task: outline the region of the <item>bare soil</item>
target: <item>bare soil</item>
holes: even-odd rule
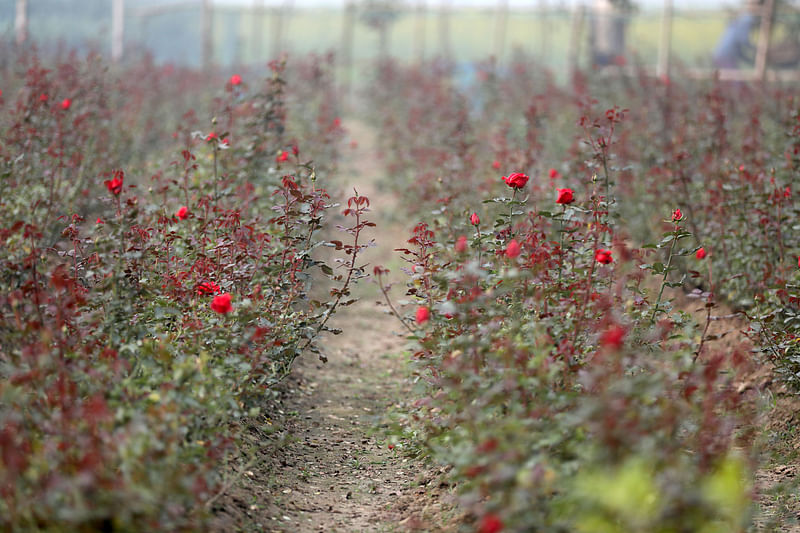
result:
[[[323,365],[312,353],[300,358],[269,411],[272,418],[264,417],[248,431],[249,441],[227,467],[229,481],[212,508],[215,531],[335,532],[446,531],[451,512],[450,488],[443,482],[443,473],[406,453],[401,444],[394,445],[385,433],[387,409],[409,397],[410,384],[405,375],[406,340],[402,325],[375,303],[380,291],[367,279],[354,291],[361,301],[337,313],[331,324],[344,332],[338,336],[329,336],[320,343],[329,361]],[[335,187],[350,197],[354,189],[370,198],[373,211],[368,218],[378,225],[369,236],[377,245],[365,253],[368,273],[375,264],[397,265],[392,249],[404,242],[407,229],[397,224],[395,198],[381,190],[382,165],[378,159],[374,131],[360,122],[346,124],[355,143],[348,148]]]

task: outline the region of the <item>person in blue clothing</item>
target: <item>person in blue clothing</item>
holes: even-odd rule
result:
[[[750,41],[750,32],[755,27],[757,20],[756,16],[748,13],[741,15],[735,19],[729,24],[713,52],[712,59],[715,68],[720,69],[738,69],[740,61],[752,62],[754,59],[755,47]]]

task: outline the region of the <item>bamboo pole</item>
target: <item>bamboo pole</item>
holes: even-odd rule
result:
[[[286,0],[278,6],[273,8],[272,15],[272,31],[273,37],[271,54],[273,59],[277,59],[284,50],[284,35],[288,21],[288,16],[293,6],[292,0]]]
[[[117,63],[122,59],[124,52],[124,27],[125,13],[124,0],[112,0],[112,16],[111,45],[111,57],[113,62]]]
[[[767,58],[771,37],[772,29],[772,25],[775,9],[775,0],[766,0],[761,10],[761,22],[758,39],[755,63],[755,68],[756,78],[762,81],[766,79],[767,65]]]
[[[580,44],[582,40],[583,29],[586,10],[585,4],[576,4],[573,8],[571,17],[570,32],[570,36],[568,50],[567,67],[569,71],[568,78],[572,77],[578,69],[579,65],[580,51]]]
[[[439,34],[440,52],[443,57],[448,60],[452,60],[452,49],[450,39],[450,14],[451,0],[442,0],[439,12]]]
[[[211,66],[213,58],[213,36],[212,32],[213,24],[212,0],[203,0],[201,13],[202,65],[204,70],[209,70]]]
[[[508,0],[499,0],[496,10],[495,29],[494,55],[498,65],[502,64],[507,36],[508,10]]]
[[[262,60],[263,44],[262,33],[263,35],[264,7],[264,0],[254,0],[253,6],[252,27],[252,52],[253,56],[252,63],[257,63]]]
[[[669,77],[670,73],[671,55],[672,21],[673,23],[673,0],[664,0],[664,5],[662,19],[660,41],[658,57],[657,74],[660,77]]]
[[[341,48],[340,52],[341,60],[341,73],[342,75],[341,88],[344,103],[349,106],[353,71],[353,62],[354,34],[356,18],[356,6],[354,0],[347,0],[346,2],[342,24]]]
[[[550,27],[551,23],[549,10],[549,6],[547,0],[539,0],[538,3],[540,30],[540,50],[542,63],[547,59],[548,55],[550,40]]]
[[[28,4],[27,0],[17,0],[16,5],[15,22],[14,26],[15,30],[15,42],[17,47],[22,47],[28,39]]]
[[[426,39],[426,27],[427,9],[425,0],[418,0],[416,7],[415,45],[415,57],[418,62],[423,62],[425,58]]]

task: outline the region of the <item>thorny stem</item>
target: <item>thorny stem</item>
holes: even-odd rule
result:
[[[390,299],[388,293],[388,288],[383,284],[381,274],[379,270],[378,274],[378,284],[386,302],[388,305],[392,313],[400,322],[412,335],[416,335],[415,331],[409,326],[396,309]]]
[[[332,305],[325,313],[325,317],[316,329],[314,335],[307,339],[305,344],[298,350],[301,352],[305,350],[319,334],[324,328],[345,295],[349,294],[349,287],[352,280],[353,274],[357,269],[356,264],[358,253],[360,249],[359,240],[360,233],[364,226],[361,221],[362,208],[358,206],[352,211],[356,219],[353,227],[354,233],[354,242],[352,247],[351,260],[347,267],[347,276]],[[324,362],[328,361],[324,356],[320,355],[320,359]],[[356,197],[358,198],[357,192]]]
[[[215,139],[213,143],[213,157],[214,179],[214,199],[215,201],[219,198],[217,197],[218,193],[218,147]]]
[[[670,244],[668,255],[668,260],[664,270],[660,291],[651,317],[650,324],[654,324],[656,316],[665,287],[668,274],[670,269],[673,256],[673,250],[678,238],[679,227],[676,223],[673,239]]]
[[[606,197],[605,195],[606,211],[607,211],[606,218],[607,223],[610,229],[610,207],[611,203],[610,198],[610,184],[608,166],[608,162],[607,153],[604,147],[602,154],[602,160],[604,173],[605,187]]]
[[[37,255],[37,257],[34,257],[31,263],[32,267],[32,273],[34,284],[34,302],[41,326],[44,327],[44,318],[41,309],[39,295],[39,284],[36,265],[38,260],[38,255],[36,245],[34,238],[31,235],[31,256]]]
[[[510,234],[509,237],[513,239],[513,219],[514,203],[516,195],[517,189],[515,188],[513,189],[512,198],[510,203],[509,224],[509,230]]]
[[[482,235],[481,233],[479,224],[478,223],[475,227],[477,232],[478,240],[478,266],[480,267],[482,263]]]
[[[712,319],[711,314],[714,305],[714,287],[712,265],[710,254],[709,255],[707,264],[708,268],[709,290],[706,305],[707,312],[706,317],[706,321],[702,335],[700,344],[693,358],[693,365],[701,353],[706,341],[706,336]]]
[[[573,340],[573,345],[576,345],[581,329],[582,322],[585,315],[585,311],[591,297],[593,276],[597,262],[595,258],[592,258],[590,270],[587,281],[587,287],[585,295],[576,324]],[[598,230],[595,234],[595,239],[593,249],[597,250],[599,243],[600,233]],[[594,224],[598,224],[597,219]]]
[[[713,298],[713,294],[710,294],[707,300],[706,305],[706,320],[704,328],[701,336],[701,340],[697,350],[694,355],[692,361],[693,366],[701,353],[703,349],[706,339],[707,333],[709,329],[711,321],[711,315],[712,309],[714,305]]]
[[[559,234],[560,238],[559,245],[559,287],[561,286],[563,265],[564,259],[564,247],[563,243],[564,239],[564,219],[566,212],[566,205],[562,205],[562,215],[559,220],[560,224]]]

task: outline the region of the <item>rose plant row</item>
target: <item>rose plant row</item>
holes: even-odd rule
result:
[[[375,79],[373,118],[381,129],[388,170],[417,223],[406,246],[399,250],[409,264],[405,297],[416,302],[412,319],[397,314],[418,344],[414,359],[418,395],[396,413],[398,437],[414,450],[448,466],[469,517],[479,531],[560,531],[613,532],[745,531],[758,514],[754,476],[762,461],[757,437],[758,393],[746,385],[746,376],[768,359],[795,385],[800,241],[796,237],[798,205],[792,190],[800,138],[796,96],[781,89],[655,79],[644,75],[626,81],[577,75],[569,87],[560,87],[522,56],[504,73],[490,62],[480,67],[476,82],[457,87],[442,64],[405,67],[383,62]],[[708,331],[723,301],[747,324],[725,345]],[[381,267],[375,269],[386,295],[397,278]],[[681,288],[694,297],[688,306],[676,306],[671,297]]]
[[[338,307],[349,303],[349,288],[362,274],[357,259],[368,199],[355,195],[341,218],[343,240],[332,240],[327,221],[336,205],[321,183],[334,167],[343,132],[335,111],[327,59],[310,57],[288,70],[284,62],[273,62],[265,80],[242,72],[214,85],[193,72],[138,62],[110,72],[98,58],[67,57],[49,64],[29,53],[4,66],[0,121],[0,418],[0,529],[10,531],[195,531],[203,529],[222,488],[221,463],[231,454],[248,420],[268,427],[265,399],[304,349],[321,353],[314,342]]]

